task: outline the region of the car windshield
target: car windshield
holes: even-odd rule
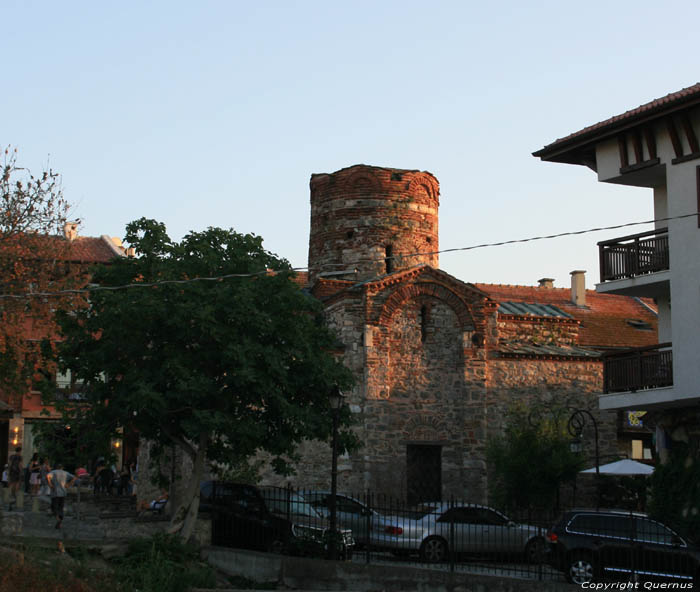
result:
[[[262,495],[270,511],[275,513],[300,515],[315,518],[320,518],[319,514],[315,511],[307,500],[296,493],[283,489],[270,488],[261,490]]]

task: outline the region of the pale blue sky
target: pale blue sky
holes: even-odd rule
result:
[[[83,221],[82,234],[123,236],[126,223],[143,215],[165,222],[173,238],[214,225],[262,235],[268,248],[301,267],[307,264],[310,175],[361,163],[431,171],[441,182],[440,248],[449,248],[652,218],[652,198],[647,190],[602,185],[588,168],[539,162],[530,152],[568,133],[699,81],[697,38],[700,2],[539,2],[211,2],[38,2],[5,0],[2,6],[3,71],[0,86],[0,144],[19,147],[21,164],[37,170],[47,163],[62,173],[65,194]],[[558,286],[569,286],[569,270],[586,269],[588,288],[598,279],[596,241],[629,233],[623,230],[545,242],[442,255],[441,267],[466,282],[534,284],[540,277],[554,277]]]

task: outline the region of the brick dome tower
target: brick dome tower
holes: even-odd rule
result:
[[[357,165],[329,174],[312,174],[310,182],[311,212],[308,266],[311,282],[320,277],[364,280],[424,264],[438,268],[438,225],[439,183],[433,175],[427,172]]]

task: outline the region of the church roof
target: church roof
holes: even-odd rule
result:
[[[579,335],[579,345],[583,347],[606,348],[626,348],[641,347],[657,343],[657,315],[656,308],[652,300],[611,294],[602,294],[592,290],[586,290],[586,306],[577,306],[571,300],[571,291],[567,288],[547,288],[536,286],[527,286],[488,284],[476,283],[476,287],[484,292],[493,300],[499,302],[499,313],[505,314],[546,318],[545,315],[537,315],[534,311],[536,307],[555,307],[569,317],[580,322]],[[526,303],[532,312],[524,314],[513,312],[512,303]]]

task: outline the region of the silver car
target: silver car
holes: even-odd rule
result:
[[[531,562],[543,562],[546,548],[544,537],[545,531],[534,526],[515,523],[503,514],[492,508],[475,504],[454,504],[437,502],[422,504],[392,519],[401,527],[403,544],[400,548],[404,553],[417,552],[425,562],[439,562],[445,560],[451,551],[458,554],[495,554],[523,558]]]
[[[292,522],[292,532],[296,538],[314,540],[318,542],[324,542],[328,532],[328,522],[323,515],[315,510],[307,499],[297,493],[287,489],[270,486],[260,486],[259,490],[269,511],[279,516],[286,517]],[[341,538],[342,554],[346,558],[351,556],[355,543],[351,529],[340,526],[338,531]]]
[[[336,517],[338,527],[350,529],[356,542],[362,545],[381,550],[399,550],[403,548],[404,540],[402,526],[397,520],[384,516],[359,500],[343,494],[336,494]],[[331,491],[307,491],[302,493],[313,508],[321,515],[327,519],[330,517],[330,509]]]

